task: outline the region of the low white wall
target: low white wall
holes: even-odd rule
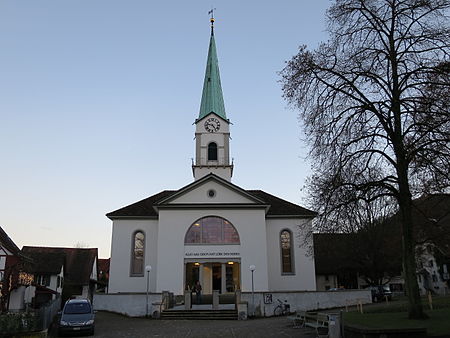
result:
[[[275,308],[280,303],[276,300],[278,299],[283,302],[286,300],[290,307],[291,312],[298,311],[306,311],[342,307],[358,304],[360,302],[363,304],[372,303],[371,294],[370,290],[344,290],[342,291],[322,291],[286,292],[270,292],[264,293],[258,292],[254,294],[255,304],[255,314],[258,316],[272,316]],[[241,301],[247,301],[251,310],[252,306],[252,294],[247,292],[241,294]],[[272,304],[264,304],[264,295],[267,299],[267,295],[271,295],[272,300]]]
[[[275,307],[279,304],[277,300],[286,301],[290,306],[291,312],[298,311],[305,311],[349,306],[360,303],[365,304],[372,302],[370,290],[347,290],[343,291],[330,291],[322,292],[318,291],[290,292],[270,292],[266,293],[258,292],[254,292],[256,316],[272,316]],[[109,311],[119,313],[133,317],[146,316],[146,293],[117,293],[115,294],[94,294],[93,306],[95,310]],[[162,298],[161,294],[154,293],[149,295],[149,315],[151,316],[155,310],[159,312],[161,306],[152,303],[159,303]],[[246,292],[241,294],[241,301],[247,301],[250,309],[252,309],[252,293]],[[272,304],[264,304],[264,296],[272,295]]]
[[[11,291],[9,301],[9,310],[14,311],[23,310],[25,307],[24,297],[25,295],[26,286],[19,286],[18,288]]]
[[[128,293],[106,294],[95,293],[93,300],[93,305],[95,310],[108,311],[122,314],[133,317],[146,316],[146,293]],[[161,302],[161,294],[149,294],[149,315],[151,316],[155,310],[159,312],[159,305],[152,305],[152,303]]]

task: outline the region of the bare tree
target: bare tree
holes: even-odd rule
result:
[[[337,200],[336,196],[347,196],[349,201],[357,199],[375,199],[390,195],[396,199],[401,219],[403,267],[409,304],[408,313],[410,318],[421,318],[425,317],[420,299],[417,281],[412,230],[412,197],[421,193],[424,189],[440,191],[449,186],[450,158],[450,113],[446,105],[424,105],[424,100],[434,79],[439,79],[443,73],[438,64],[449,60],[450,34],[448,12],[450,8],[450,0],[336,0],[328,11],[330,40],[311,52],[304,45],[281,72],[284,96],[290,104],[300,109],[300,116],[305,128],[307,139],[311,146],[310,155],[313,160],[314,178],[319,180],[323,188],[315,200],[326,205],[325,211],[332,210],[335,204],[343,204],[347,200]],[[437,86],[448,89],[448,83],[436,81]]]

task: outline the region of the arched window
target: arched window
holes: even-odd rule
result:
[[[212,142],[208,144],[208,161],[216,161],[218,160],[217,149],[217,144],[214,142]]]
[[[191,225],[186,234],[185,239],[185,244],[240,244],[239,234],[232,224],[226,220],[220,217],[208,216],[210,217],[205,217],[195,222]]]
[[[132,241],[131,264],[131,270],[130,272],[131,276],[144,276],[144,260],[145,238],[145,234],[141,231],[137,231],[133,234]]]
[[[292,234],[290,230],[285,229],[281,231],[280,236],[281,261],[281,266],[282,270],[281,270],[283,274],[294,274],[293,263],[293,251],[292,238]]]

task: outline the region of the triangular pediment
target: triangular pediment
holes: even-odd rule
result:
[[[217,204],[224,205],[228,204],[261,205],[265,204],[263,201],[250,194],[243,189],[213,174],[209,174],[201,179],[194,182],[178,190],[178,191],[167,198],[158,202],[159,206],[165,205],[188,204]]]

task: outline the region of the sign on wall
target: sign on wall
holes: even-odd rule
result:
[[[273,302],[273,298],[271,293],[264,293],[263,296],[264,300],[264,304],[272,304]]]

